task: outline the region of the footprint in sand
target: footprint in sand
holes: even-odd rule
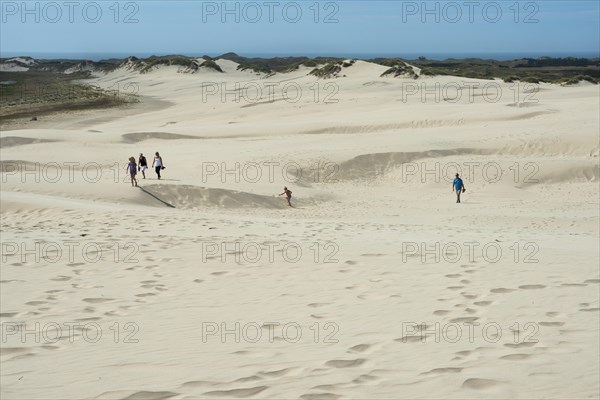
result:
[[[343,396],[331,393],[317,393],[313,394],[304,394],[300,396],[300,399],[305,400],[336,400],[342,397],[344,397]]]
[[[360,344],[352,347],[347,351],[352,352],[360,352],[360,353],[364,352],[370,348],[371,346],[372,345],[364,344]]]
[[[123,400],[166,400],[178,395],[177,393],[165,391],[140,391],[135,393],[134,393],[129,396],[124,398]],[[111,396],[107,398],[114,398],[114,396]]]
[[[560,327],[564,325],[566,323],[562,322],[539,322],[540,327],[541,326],[552,327]]]
[[[143,293],[135,295],[137,297],[144,297],[155,296],[158,294],[154,293]]]
[[[501,384],[499,381],[488,379],[475,378],[471,378],[464,381],[462,387],[471,389],[480,390],[492,388],[496,387]]]
[[[180,386],[183,388],[195,388],[208,386],[212,386],[216,383],[213,382],[207,381],[189,381],[184,383]]]
[[[514,348],[516,349],[526,347],[532,347],[536,345],[538,343],[536,342],[523,342],[521,343],[506,343],[505,346],[510,348]]]
[[[20,347],[13,347],[15,348],[7,347],[3,347],[1,348],[0,349],[0,355],[5,356],[9,356],[9,355],[25,353],[29,350],[28,348]]]
[[[108,302],[113,300],[115,299],[109,298],[85,298],[81,300],[89,303],[101,303]]]
[[[365,362],[366,362],[366,359],[355,359],[353,360],[331,360],[326,362],[325,365],[336,368],[350,368],[357,367],[361,365]]]
[[[307,305],[309,306],[307,307],[317,308],[326,306],[330,304],[331,303],[311,303]]]
[[[150,289],[154,288],[159,285],[149,284],[145,284],[140,286],[141,288]]]
[[[110,316],[112,317],[114,316],[118,317],[125,316],[129,315],[127,313],[115,310],[111,310],[113,311],[108,311],[103,314],[106,316]]]
[[[284,376],[288,374],[293,371],[293,368],[283,368],[285,369],[275,370],[273,371],[259,372],[258,375],[268,377],[279,377]]]
[[[43,301],[31,301],[24,303],[27,305],[36,306],[34,305],[39,305],[48,304],[47,302]]]
[[[532,285],[525,285],[519,286],[519,289],[530,290],[543,289],[547,287],[544,285],[538,284],[534,284]]]
[[[454,373],[458,373],[462,372],[463,368],[451,367],[448,367],[444,368],[435,368],[429,371],[420,374],[422,375],[433,374]]]
[[[491,293],[510,293],[516,290],[517,289],[499,288],[495,288],[490,290]]]
[[[69,276],[65,276],[61,275],[50,279],[52,281],[68,281],[72,279],[73,278]]]
[[[425,343],[429,335],[423,334],[421,335],[410,335],[404,336],[401,338],[394,339],[394,341],[398,342],[407,343],[412,343],[421,342]]]
[[[0,318],[13,318],[21,314],[18,312],[7,312],[5,313],[0,313]]]
[[[506,355],[499,358],[501,359],[515,361],[519,361],[527,359],[533,356],[529,354],[509,354],[511,355]]]
[[[252,376],[243,377],[235,380],[231,383],[241,383],[257,381],[262,379],[262,378],[256,375],[252,375]]]
[[[474,302],[474,305],[481,306],[487,306],[493,303],[492,301],[480,301],[478,302]]]
[[[367,374],[363,374],[353,380],[352,382],[355,383],[360,384],[373,381],[376,380],[380,379],[379,378],[375,376]]]
[[[446,315],[450,313],[450,311],[446,310],[437,310],[432,313],[437,316],[442,316]]]
[[[219,390],[215,391],[205,392],[204,395],[209,396],[221,397],[228,398],[244,398],[253,396],[260,393],[268,388],[267,386],[258,386],[258,387],[238,389],[224,390]]]
[[[451,323],[465,323],[469,324],[474,322],[480,318],[476,317],[458,317],[460,318],[455,318],[450,320]]]

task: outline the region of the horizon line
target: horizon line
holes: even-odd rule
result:
[[[70,52],[53,52],[35,51],[25,54],[12,51],[0,51],[0,58],[9,58],[26,57],[51,60],[53,59],[88,60],[85,56],[96,56],[88,59],[95,62],[109,59],[134,57],[145,58],[156,56],[173,56],[198,57],[207,56],[214,58],[232,53],[243,58],[283,58],[298,57],[315,58],[322,57],[341,58],[346,57],[366,60],[380,58],[394,58],[417,59],[421,57],[438,60],[451,59],[485,58],[490,60],[505,61],[522,58],[538,57],[565,58],[574,57],[589,58],[600,58],[600,51],[559,51],[505,52],[425,52],[421,53],[413,52],[408,52],[401,54],[395,52],[387,53],[382,52],[372,53],[353,53],[349,52],[333,53],[240,53],[233,51],[221,53],[205,52],[201,56],[199,52]]]

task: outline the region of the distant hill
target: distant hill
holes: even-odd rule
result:
[[[0,72],[42,72],[85,75],[108,72],[121,68],[125,68],[143,73],[149,73],[163,66],[179,66],[182,73],[197,73],[204,68],[225,73],[218,64],[217,60],[228,60],[238,64],[237,70],[268,75],[278,73],[286,73],[304,67],[310,68],[309,74],[324,79],[337,78],[343,69],[351,66],[346,59],[331,57],[280,57],[266,58],[244,57],[230,51],[217,57],[204,56],[200,59],[181,55],[153,56],[146,58],[129,57],[124,59],[110,59],[98,61],[82,60],[44,60],[27,57],[0,58]],[[517,81],[571,84],[584,80],[600,84],[600,58],[557,58],[543,57],[535,59],[529,58],[505,61],[470,58],[464,59],[431,60],[421,57],[416,60],[405,60],[398,58],[378,58],[363,60],[389,67],[380,77],[389,78],[408,78],[417,79],[421,76],[444,75],[483,79],[502,79],[508,82]]]

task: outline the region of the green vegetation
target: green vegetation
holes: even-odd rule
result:
[[[506,82],[513,82],[518,81],[535,83],[544,82],[561,84],[572,82],[576,79],[584,80],[595,83],[600,83],[600,59],[562,58],[553,58],[544,57],[537,59],[524,59],[505,61],[474,59],[450,59],[442,61],[429,60],[422,58],[409,62],[422,69],[422,75],[446,75],[482,79],[502,79]]]
[[[329,62],[322,67],[313,69],[309,74],[316,76],[320,78],[330,78],[337,77],[340,72],[341,72],[343,68],[347,68],[355,64],[355,60],[346,61],[332,60],[330,58]]]
[[[222,73],[224,73],[224,72],[221,68],[215,61],[211,60],[205,60],[200,66],[200,67],[204,67],[212,69]]]
[[[310,74],[316,76],[320,78],[329,78],[334,77],[342,71],[342,66],[338,63],[329,63],[324,66],[320,68],[316,68],[311,71]]]
[[[176,55],[172,55],[170,56],[152,56],[144,60],[137,60],[136,63],[137,64],[135,68],[140,70],[140,73],[146,73],[159,66],[165,65],[168,66],[182,66],[188,68],[193,71],[197,70],[199,66],[196,60],[188,57]]]
[[[405,61],[399,58],[375,58],[377,59],[372,59],[368,61],[384,66],[389,67],[394,67],[400,65],[405,65],[406,63]]]
[[[600,83],[600,58],[555,58],[543,57],[535,59],[530,58],[502,61],[469,58],[465,59],[430,60],[420,56],[417,60],[406,60],[398,58],[376,58],[368,61],[389,67],[384,76],[410,74],[406,67],[407,63],[422,69],[421,75],[447,75],[483,79],[502,79],[507,82],[522,81],[570,84],[583,80],[595,83]],[[73,71],[89,75],[92,71],[109,72],[127,63],[135,70],[145,73],[160,65],[176,65],[187,68],[194,73],[201,67],[211,68],[220,72],[224,71],[214,62],[219,59],[230,60],[239,64],[238,69],[252,71],[262,74],[283,73],[294,71],[303,66],[313,69],[312,74],[316,76],[332,76],[340,72],[337,67],[348,68],[354,61],[346,62],[345,59],[332,57],[292,57],[252,58],[240,56],[234,53],[227,53],[217,57],[204,56],[205,62],[200,63],[194,58],[179,55],[157,56],[141,59],[134,57],[96,61],[82,60],[35,60],[29,57],[20,57],[21,61],[10,61],[18,65],[29,67],[30,71],[62,73]],[[1,63],[9,59],[0,59]]]
[[[390,76],[396,77],[403,76],[408,76],[416,80],[419,77],[415,73],[412,67],[403,62],[393,66],[382,74],[381,77]]]
[[[270,74],[275,73],[284,73],[296,70],[301,66],[305,66],[311,68],[315,68],[321,65],[331,63],[343,62],[345,59],[338,58],[316,57],[318,58],[298,57],[285,57],[263,58],[249,58],[240,56],[234,53],[227,53],[215,58],[220,59],[226,59],[238,63],[238,70],[249,70],[258,73]]]
[[[236,70],[245,71],[249,70],[258,73],[271,74],[273,71],[267,66],[263,64],[239,64]]]
[[[570,78],[565,78],[560,82],[564,85],[572,85],[580,83],[582,81],[586,81],[595,84],[600,84],[600,79],[596,78],[596,79],[590,76],[586,75],[577,75],[576,77]]]
[[[16,118],[35,117],[63,111],[80,110],[107,108],[138,102],[139,100],[136,95],[116,90],[106,90],[82,84],[79,81],[89,78],[90,72],[77,72],[70,74],[40,71],[29,71],[25,72],[0,72],[0,122]]]
[[[424,76],[432,76],[436,75],[434,71],[431,70],[426,68],[422,68],[421,71],[421,75]]]

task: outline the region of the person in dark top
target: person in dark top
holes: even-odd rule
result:
[[[288,204],[291,208],[292,207],[291,202],[292,195],[292,191],[290,190],[286,187],[284,187],[284,192],[278,195],[280,195],[280,196],[285,194],[287,199]]]
[[[452,191],[456,191],[457,199],[456,203],[461,203],[460,197],[461,193],[465,192],[467,190],[466,189],[462,180],[459,176],[459,174],[457,173],[454,180],[453,179],[452,187]]]
[[[142,175],[143,175],[143,179],[146,179],[145,173],[145,169],[146,171],[148,167],[146,158],[145,157],[142,153],[140,153],[139,160],[139,165],[138,170],[141,171]]]

